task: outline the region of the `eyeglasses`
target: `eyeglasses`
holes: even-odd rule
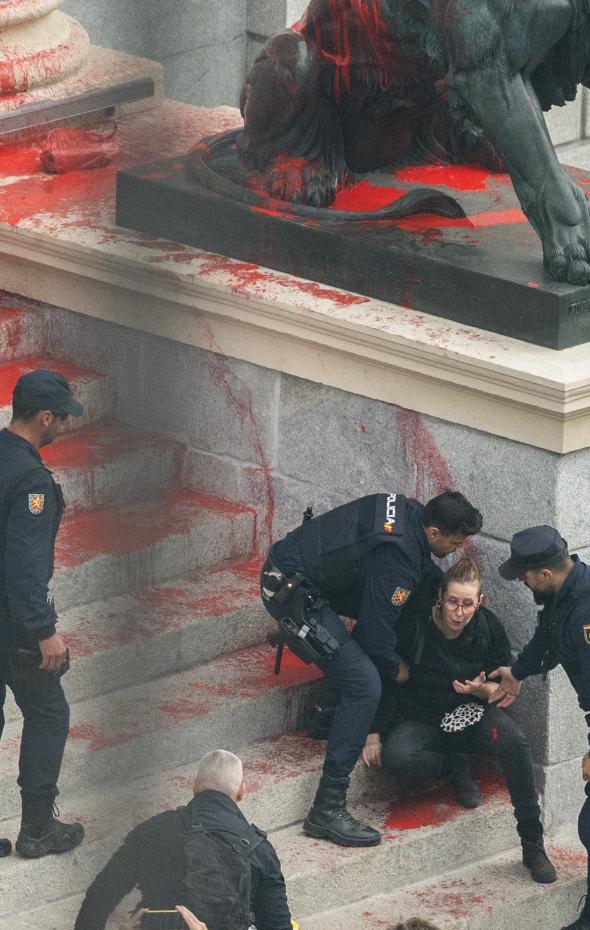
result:
[[[449,607],[454,610],[460,607],[464,610],[469,610],[477,606],[477,602],[471,599],[464,599],[462,600],[458,598],[453,596],[449,596],[444,599],[444,603]]]

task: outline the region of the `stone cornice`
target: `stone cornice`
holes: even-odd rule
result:
[[[232,356],[262,366],[402,406],[556,452],[568,452],[590,446],[590,352],[583,346],[556,352],[380,302],[349,298],[344,293],[319,288],[315,300],[297,290],[305,283],[276,272],[262,272],[255,288],[232,284],[232,268],[243,267],[227,261],[219,274],[199,274],[200,263],[215,257],[181,247],[170,255],[170,244],[162,243],[156,263],[157,242],[146,252],[138,240],[105,249],[32,231],[1,226],[2,285],[5,289],[129,327]]]

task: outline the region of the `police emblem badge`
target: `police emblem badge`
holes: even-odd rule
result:
[[[38,493],[28,494],[28,501],[29,509],[32,514],[37,515],[41,514],[44,508],[44,501],[45,495]]]
[[[394,606],[398,607],[404,605],[407,601],[411,594],[411,590],[400,587],[397,587],[393,593],[391,598],[391,602]]]
[[[583,632],[584,638],[587,644],[590,645],[590,624],[588,624],[583,626]]]

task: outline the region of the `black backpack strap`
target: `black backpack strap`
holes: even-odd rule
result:
[[[234,850],[245,858],[249,858],[262,842],[266,839],[267,835],[264,831],[260,830],[250,823],[247,835],[235,838],[235,834],[223,834],[226,839],[230,840],[231,845]]]

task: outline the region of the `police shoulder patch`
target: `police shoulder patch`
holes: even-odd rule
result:
[[[397,587],[394,591],[391,598],[391,602],[395,607],[401,606],[405,604],[409,598],[411,594],[411,590],[400,587]]]
[[[584,638],[587,644],[590,645],[590,624],[585,624],[583,627],[583,632]]]
[[[41,514],[44,508],[45,495],[41,493],[32,493],[28,495],[28,502],[29,510],[32,514],[37,515]]]

